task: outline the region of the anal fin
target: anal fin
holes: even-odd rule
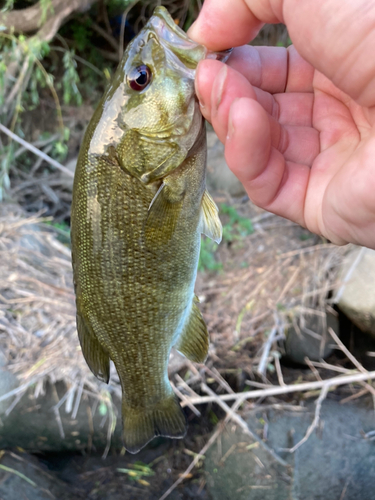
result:
[[[151,408],[130,408],[126,406],[124,395],[122,408],[123,418],[123,439],[125,448],[131,453],[136,453],[155,437],[160,436],[172,438],[183,438],[186,433],[186,418],[175,396],[172,394],[171,396],[162,400]]]
[[[177,344],[175,346],[178,351],[192,361],[199,363],[203,363],[207,358],[209,343],[209,337],[206,325],[199,309],[196,304],[198,300],[195,296],[194,298],[190,313]]]
[[[108,354],[104,350],[97,339],[95,338],[94,334],[90,332],[88,328],[80,314],[77,314],[77,329],[83,355],[89,367],[97,378],[107,383],[109,382],[110,374],[110,359]]]
[[[214,201],[206,189],[202,197],[201,208],[201,225],[200,229],[203,234],[210,238],[217,243],[220,243],[222,238],[222,226],[219,217],[218,213],[218,209]]]

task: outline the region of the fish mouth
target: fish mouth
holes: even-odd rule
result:
[[[195,69],[200,61],[206,58],[213,59],[226,62],[230,55],[233,49],[217,52],[208,51],[206,47],[190,39],[186,33],[180,28],[176,24],[165,7],[157,6],[149,22],[152,28],[158,37],[161,44],[184,64],[189,71],[191,77],[195,78]]]

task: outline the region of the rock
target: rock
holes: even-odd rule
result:
[[[233,196],[242,196],[246,194],[244,187],[234,174],[229,169],[226,163],[224,155],[224,146],[213,131],[207,131],[207,144],[208,148],[207,159],[207,184],[208,190],[215,191],[223,191],[228,193]]]
[[[18,500],[22,499],[33,500],[49,500],[53,498],[61,500],[67,500],[83,498],[74,487],[69,487],[69,491],[67,491],[67,484],[60,480],[55,475],[42,469],[36,458],[29,455],[20,456],[19,459],[6,453],[1,460],[1,465],[9,469],[8,470],[0,469],[0,498],[3,500]]]
[[[305,357],[307,357],[312,361],[318,361],[327,357],[333,352],[334,347],[334,343],[328,332],[328,328],[332,328],[335,333],[338,334],[339,328],[339,324],[337,316],[328,310],[325,316],[319,314],[319,310],[315,313],[306,313],[302,316],[295,318],[296,327],[292,325],[287,329],[284,345],[285,356],[288,360],[305,365]]]
[[[0,352],[0,434],[1,432],[1,417],[6,411],[9,406],[9,402],[6,400],[1,401],[1,397],[16,388],[19,384],[16,376],[7,370],[6,365],[7,361],[3,353]]]
[[[341,280],[343,284],[337,293],[335,300],[340,310],[359,328],[363,331],[375,337],[375,251],[364,247],[355,247],[347,256],[342,267],[340,274]]]
[[[234,431],[234,426],[230,423],[220,437],[220,446],[213,445],[205,454],[206,458],[204,464],[207,480],[207,489],[212,498],[216,500],[289,500],[291,488],[288,476],[283,477],[283,468],[275,463],[262,447],[254,443],[238,429]]]
[[[104,404],[100,405],[93,397],[83,394],[80,401],[76,415],[72,416],[72,411],[77,400],[79,389],[75,392],[74,400],[69,404],[68,399],[59,407],[58,415],[54,410],[55,406],[66,394],[68,389],[64,383],[60,382],[53,385],[47,384],[45,394],[36,398],[30,388],[8,415],[5,413],[13,401],[14,397],[1,402],[0,421],[0,449],[20,447],[25,450],[33,452],[52,452],[77,451],[91,448],[101,453],[106,448],[108,428],[112,410]],[[114,423],[116,427],[111,439],[111,445],[118,449],[122,448],[121,425],[121,402],[116,398],[112,396]],[[4,387],[0,390],[5,394],[10,388],[14,388],[14,379],[10,379],[12,384]],[[4,373],[9,377],[9,372]],[[1,383],[4,378],[2,373]]]
[[[367,407],[359,402],[345,405],[328,397],[322,404],[321,413],[321,426],[292,454],[284,452],[285,448],[291,448],[303,438],[314,417],[315,405],[313,401],[308,402],[305,412],[277,411],[271,410],[266,413],[260,406],[259,413],[247,420],[251,429],[260,431],[262,424],[266,419],[268,426],[266,443],[281,457],[290,464],[290,468],[280,466],[261,446],[254,444],[248,447],[252,440],[238,430],[232,432],[232,425],[228,425],[221,437],[221,446],[212,446],[206,453],[205,468],[207,475],[207,489],[215,500],[306,500],[330,500],[334,499],[367,500],[375,500],[374,478],[375,474],[375,456],[373,450],[373,441],[364,438],[364,434],[373,430],[374,424],[374,412],[371,404]]]

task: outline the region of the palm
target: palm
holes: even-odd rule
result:
[[[305,226],[312,231],[319,233],[338,243],[349,241],[359,241],[370,246],[375,245],[375,162],[375,133],[370,109],[361,107],[320,74],[316,73],[313,80],[314,101],[312,108],[312,125],[319,133],[319,152],[312,163],[303,209]]]
[[[338,244],[352,241],[371,246],[375,244],[375,132],[372,128],[375,117],[370,108],[362,108],[302,59],[293,48],[289,52],[289,65],[285,60],[283,49],[255,49],[248,46],[236,49],[227,69],[215,61],[205,61],[199,70],[198,89],[205,106],[202,111],[224,144],[227,163],[243,183],[251,199],[261,207],[299,223]],[[261,53],[261,68],[255,60]]]

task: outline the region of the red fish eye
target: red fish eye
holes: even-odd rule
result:
[[[141,65],[131,70],[127,78],[128,84],[130,88],[136,91],[140,91],[144,89],[149,83],[151,79],[151,71],[147,65]]]

